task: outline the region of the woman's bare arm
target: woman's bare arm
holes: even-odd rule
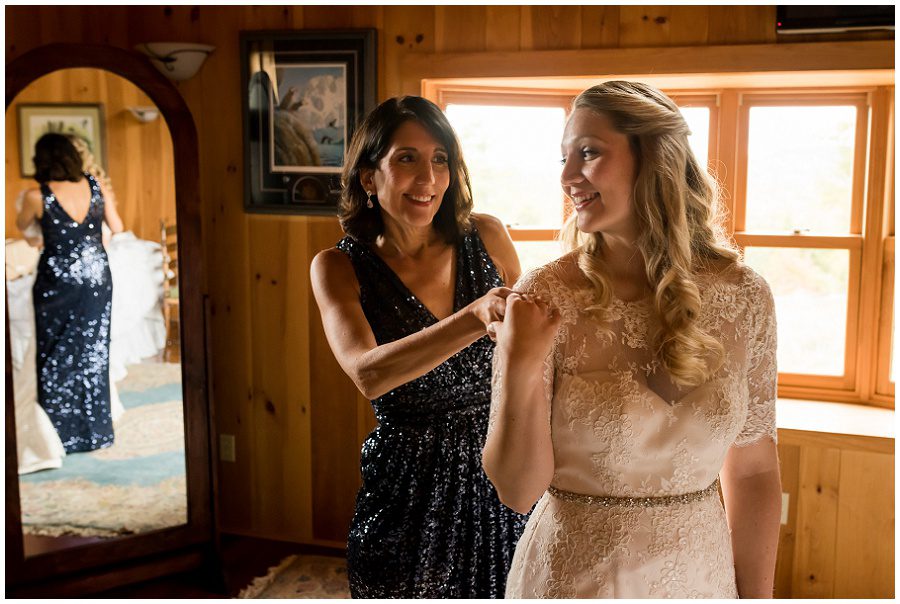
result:
[[[396,341],[379,346],[360,305],[358,284],[351,262],[341,250],[329,249],[317,254],[311,265],[311,277],[313,292],[320,311],[327,340],[339,364],[367,399],[374,399],[430,371],[467,346],[486,334],[486,325],[503,316],[508,288],[496,288],[454,314],[423,330]]]
[[[780,526],[781,508],[781,485],[776,444],[769,438],[761,438],[755,443],[744,446],[732,446],[727,454],[720,477],[728,521],[732,536],[732,545],[739,598],[773,598],[775,564]]]
[[[42,215],[43,209],[43,203],[41,194],[38,189],[30,189],[25,192],[23,196],[22,207],[16,218],[16,225],[19,230],[23,232],[35,221],[39,219]]]
[[[477,229],[488,253],[501,275],[505,283],[510,286],[516,283],[521,275],[521,266],[513,243],[507,230],[500,220],[490,215],[472,213],[471,218]]]
[[[101,192],[104,200],[104,219],[112,233],[121,233],[124,229],[124,225],[122,220],[118,213],[117,209],[115,196],[113,192],[108,190],[100,183]]]

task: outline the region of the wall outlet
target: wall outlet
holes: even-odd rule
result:
[[[789,494],[782,492],[781,518],[781,525],[787,525],[788,521],[789,503]]]
[[[220,434],[219,439],[219,457],[221,461],[228,462],[236,462],[235,441],[235,436],[230,434]]]

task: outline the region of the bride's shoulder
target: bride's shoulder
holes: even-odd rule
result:
[[[707,282],[710,289],[736,291],[738,298],[743,298],[752,302],[764,301],[772,297],[771,290],[766,280],[755,270],[741,260],[734,260],[730,261],[720,260],[714,263],[710,263],[701,274],[701,279]]]
[[[522,275],[514,288],[517,291],[533,293],[545,293],[558,292],[577,288],[583,279],[577,261],[577,251],[572,251],[546,264],[530,270]]]

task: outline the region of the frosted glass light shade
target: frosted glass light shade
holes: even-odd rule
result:
[[[147,55],[160,72],[172,80],[180,81],[188,79],[195,75],[207,57],[216,47],[203,44],[172,42],[149,42],[136,45],[135,49]]]

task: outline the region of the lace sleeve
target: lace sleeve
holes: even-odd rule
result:
[[[768,437],[777,442],[775,415],[777,388],[776,342],[777,338],[774,300],[768,284],[760,277],[755,277],[748,310],[751,320],[748,344],[748,371],[747,375],[749,391],[748,412],[743,428],[735,441],[735,445],[742,446],[753,444],[763,437]]]
[[[488,436],[490,436],[494,426],[501,399],[502,370],[499,365],[498,360],[499,355],[494,352],[491,391],[491,402],[488,425]],[[558,344],[557,340],[544,362],[542,372],[542,380],[549,421],[553,394],[555,369],[554,363],[555,353]],[[549,290],[540,283],[537,278],[537,270],[533,270],[521,276],[512,289],[518,292],[539,294],[546,300],[552,300]]]

